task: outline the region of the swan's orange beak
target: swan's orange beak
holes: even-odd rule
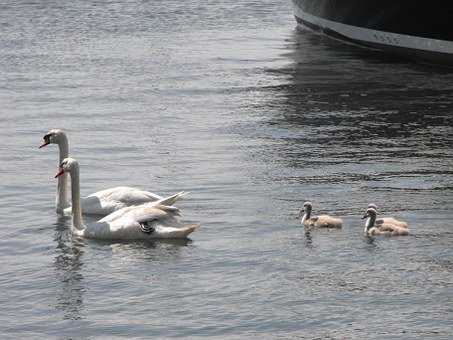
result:
[[[63,168],[59,168],[59,172],[56,174],[54,178],[56,178],[62,175],[63,173],[64,175],[64,169]]]

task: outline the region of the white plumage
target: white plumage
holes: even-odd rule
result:
[[[66,173],[70,174],[71,183],[72,213],[72,231],[74,235],[89,238],[112,240],[141,240],[161,238],[185,238],[200,226],[196,224],[190,225],[183,225],[179,219],[180,213],[179,209],[165,205],[173,202],[180,193],[154,202],[150,202],[135,206],[126,207],[106,216],[100,220],[89,225],[85,225],[83,221],[82,214],[83,209],[80,203],[79,172],[79,166],[77,160],[70,158],[65,158],[60,165],[60,170],[56,177],[59,177]]]
[[[119,186],[99,191],[94,193],[86,197],[81,198],[81,206],[84,214],[101,215],[107,215],[115,211],[128,206],[142,204],[148,202],[153,202],[163,198],[161,196],[151,192],[125,186]],[[68,157],[69,151],[69,145],[67,135],[61,129],[51,129],[43,138],[43,142],[40,147],[41,148],[50,144],[57,144],[59,148],[59,164]],[[58,178],[56,202],[56,209],[58,213],[71,214],[71,209],[68,194],[68,179],[66,173]],[[175,201],[186,195],[180,193],[175,199]]]

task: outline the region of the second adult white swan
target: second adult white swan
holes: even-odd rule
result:
[[[81,237],[112,240],[141,240],[161,238],[185,238],[199,227],[199,225],[183,225],[179,219],[180,212],[177,208],[170,206],[165,206],[167,199],[146,203],[139,206],[123,208],[90,225],[85,225],[82,216],[82,208],[80,203],[79,168],[78,162],[72,158],[65,158],[60,165],[59,171],[55,177],[59,177],[66,173],[70,173],[71,185],[72,211],[72,230],[73,234]]]
[[[149,202],[153,202],[164,198],[149,191],[145,191],[130,187],[124,186],[119,186],[96,192],[86,197],[81,198],[81,205],[84,214],[100,215],[104,216],[127,206],[137,205]],[[69,151],[69,145],[67,135],[61,129],[53,129],[43,136],[43,140],[40,149],[50,144],[57,144],[59,148],[59,164],[68,157]],[[56,209],[58,213],[69,214],[71,209],[68,194],[68,182],[67,175],[64,174],[58,178],[56,202]],[[182,191],[178,196],[175,197],[175,201],[188,194]]]

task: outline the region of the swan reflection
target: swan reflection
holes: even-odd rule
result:
[[[82,274],[83,264],[81,259],[84,253],[83,249],[84,244],[76,240],[72,241],[69,227],[70,221],[67,217],[59,217],[55,225],[56,255],[53,262],[56,278],[59,285],[56,297],[55,308],[63,313],[63,319],[77,320],[82,318],[83,304],[83,295],[86,289],[84,283],[84,279]]]

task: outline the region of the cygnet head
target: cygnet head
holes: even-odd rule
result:
[[[367,209],[365,213],[362,217],[362,219],[365,219],[369,217],[376,217],[377,213],[376,209],[372,207],[371,207],[367,208]]]
[[[299,217],[300,217],[305,213],[310,213],[312,209],[312,203],[308,201],[304,203],[302,208],[301,209],[299,213]]]
[[[67,172],[67,173],[71,173],[73,171],[78,168],[78,162],[74,159],[70,157],[66,158],[60,163],[59,170],[55,177],[56,178],[62,175]]]
[[[372,209],[376,210],[377,213],[378,208],[376,204],[372,203],[371,202],[368,206],[368,208],[372,208]]]
[[[43,139],[42,144],[38,148],[42,148],[50,144],[58,144],[66,138],[66,137],[64,133],[61,129],[53,129],[49,131],[43,136]]]

